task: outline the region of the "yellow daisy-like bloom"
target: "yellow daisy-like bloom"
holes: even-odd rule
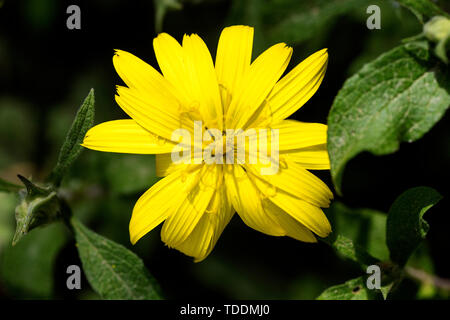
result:
[[[207,47],[198,34],[185,35],[181,46],[173,37],[163,32],[154,39],[154,50],[162,74],[132,54],[117,49],[113,59],[115,68],[128,87],[117,86],[116,102],[132,118],[101,123],[88,131],[82,145],[91,149],[109,152],[144,154],[156,154],[157,174],[164,177],[141,196],[134,207],[129,227],[132,244],[164,221],[160,238],[168,245],[201,262],[212,250],[225,227],[236,212],[249,227],[272,236],[289,236],[300,241],[316,242],[315,234],[323,238],[330,233],[331,227],[321,208],[328,207],[333,195],[325,183],[307,170],[329,169],[329,160],[326,148],[326,125],[285,119],[306,103],[319,87],[325,74],[328,58],[327,50],[323,49],[311,55],[281,79],[291,57],[292,49],[283,43],[273,45],[252,62],[253,28],[246,26],[233,26],[224,29],[220,35],[215,64]],[[260,169],[265,166],[260,163],[252,164],[243,162],[231,164],[184,163],[174,164],[170,154],[180,141],[173,139],[173,132],[181,127],[194,133],[194,121],[203,121],[202,133],[214,127],[224,133],[229,129],[271,128],[279,132],[279,168],[277,174],[267,175],[261,174]],[[204,141],[200,151],[209,145]],[[252,152],[246,149],[247,157]]]

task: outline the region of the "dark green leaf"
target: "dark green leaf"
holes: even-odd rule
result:
[[[386,238],[388,247],[390,251],[391,260],[401,265],[405,264],[410,256],[425,237],[428,231],[429,226],[423,218],[425,212],[439,201],[443,197],[435,190],[428,187],[417,187],[408,190],[398,197],[391,207],[388,214],[386,229]]]
[[[45,299],[52,298],[53,294],[54,276],[54,263],[56,256],[67,240],[67,234],[62,224],[55,224],[45,228],[42,232],[32,232],[15,246],[5,248],[0,259],[0,270],[1,278],[5,285],[7,292],[9,292],[12,298],[39,299]]]
[[[450,104],[450,73],[447,68],[432,57],[429,52],[428,41],[406,43],[382,55],[374,61],[366,65],[356,74],[347,80],[335,99],[328,117],[328,148],[331,164],[331,172],[336,189],[340,194],[342,176],[345,165],[352,158],[361,152],[368,151],[378,155],[388,154],[398,150],[400,142],[405,141],[412,142],[422,137],[443,115]]]
[[[316,299],[321,300],[379,300],[383,298],[379,290],[372,290],[367,288],[366,283],[365,277],[359,277],[348,281],[343,284],[330,287],[320,294],[320,296]]]
[[[81,145],[86,133],[93,124],[94,120],[95,106],[94,89],[91,89],[78,111],[74,121],[67,135],[60,152],[57,164],[51,173],[48,179],[51,182],[56,186],[60,186],[59,185],[63,176],[66,171],[79,155],[83,148]]]
[[[400,4],[409,9],[417,18],[421,23],[425,23],[429,19],[437,15],[444,15],[448,16],[449,15],[442,10],[436,5],[432,2],[428,0],[397,0]]]
[[[354,244],[352,240],[344,236],[333,233],[327,238],[323,239],[324,242],[328,244],[338,252],[338,254],[345,258],[355,262],[361,266],[363,270],[366,270],[367,266],[375,264],[379,261],[373,257],[369,254],[361,247]]]
[[[385,213],[370,209],[352,209],[347,207],[343,204],[335,201],[326,212],[327,215],[333,227],[333,232],[348,238],[356,245],[367,251],[371,255],[382,261],[388,260],[389,256],[389,252],[387,247],[385,238],[386,220],[387,215]]]
[[[24,185],[25,187],[27,196],[32,197],[43,195],[48,195],[52,190],[49,188],[45,188],[37,185],[32,182],[28,179],[19,174],[18,177]]]
[[[0,178],[0,192],[18,192],[22,187],[18,185],[11,183]]]
[[[142,260],[133,253],[121,245],[105,238],[88,229],[80,222],[76,219],[72,217],[71,221],[75,234],[78,250],[86,276],[93,289],[104,299],[127,299],[134,300],[157,299],[161,298],[157,284],[143,264]]]

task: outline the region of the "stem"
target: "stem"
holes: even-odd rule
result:
[[[408,276],[413,279],[422,282],[422,283],[431,284],[440,289],[442,289],[446,291],[450,291],[450,280],[448,279],[442,278],[429,274],[426,272],[422,270],[410,267],[405,267],[405,271]]]
[[[70,221],[72,216],[72,211],[70,207],[64,198],[60,198],[59,197],[61,206],[62,214],[62,220],[64,223],[64,224],[69,230],[72,234],[74,234],[74,230],[72,225]]]

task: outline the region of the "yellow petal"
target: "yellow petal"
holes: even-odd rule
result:
[[[187,255],[195,258],[195,262],[201,261],[209,255],[213,249],[224,229],[231,219],[235,211],[227,200],[226,195],[226,190],[224,186],[222,186],[219,191],[215,193],[206,211],[197,224],[192,232],[186,240],[175,248]]]
[[[282,159],[283,164],[277,174],[269,175],[261,175],[259,171],[260,165],[246,165],[245,167],[253,183],[257,188],[265,197],[313,232],[322,237],[324,237],[331,231],[331,227],[326,217],[320,207],[328,207],[330,200],[333,196],[331,192],[323,182],[305,169],[288,159]]]
[[[133,88],[139,91],[141,95],[143,95],[152,100],[153,104],[158,104],[163,107],[177,106],[179,104],[176,91],[172,84],[168,81],[156,70],[151,66],[132,54],[121,50],[115,50],[115,54],[113,58],[113,63],[116,70],[119,75],[129,88]]]
[[[313,54],[299,64],[277,83],[268,97],[262,113],[262,122],[276,122],[285,119],[296,111],[301,107],[312,97],[319,87],[325,75],[328,59],[327,49],[323,49]]]
[[[220,36],[216,56],[215,67],[217,75],[217,79],[220,85],[222,102],[224,108],[224,112],[226,112],[230,102],[235,93],[237,88],[248,71],[251,61],[254,29],[251,27],[239,25],[224,28]]]
[[[171,152],[175,144],[163,138],[157,136],[146,130],[131,119],[124,119],[122,120],[108,121],[92,127],[86,134],[82,146],[90,149],[108,152],[143,154],[155,154]]]
[[[203,165],[201,171],[194,174],[190,174],[185,181],[186,185],[192,185],[188,194],[185,194],[185,198],[176,209],[175,213],[166,220],[161,231],[161,239],[170,247],[176,247],[190,235],[207,208],[214,194],[218,188],[218,181],[219,173],[216,165],[212,166]]]
[[[270,128],[278,130],[279,134],[279,150],[282,151],[298,149],[310,147],[318,145],[326,144],[327,138],[327,125],[316,123],[310,123],[293,120],[284,120],[270,126]]]
[[[241,85],[236,90],[226,115],[226,128],[245,129],[249,120],[267,97],[273,87],[285,70],[289,62],[293,50],[282,42],[271,47],[261,54],[251,65],[248,72],[242,81]]]
[[[226,165],[224,169],[225,173],[225,180],[228,198],[231,202],[234,208],[246,225],[256,230],[269,235],[278,236],[285,235],[285,231],[278,225],[276,221],[265,212],[261,203],[261,195],[247,175],[247,174],[241,166],[237,165]]]
[[[319,123],[309,123],[292,120],[283,120],[270,126],[273,129],[279,129],[279,151],[281,155],[287,155],[290,159],[307,169],[318,170],[330,169],[330,163],[326,145],[327,139],[327,126]]]
[[[307,242],[317,242],[316,238],[311,231],[299,222],[293,218],[287,213],[269,200],[265,199],[263,203],[264,208],[267,214],[271,215],[286,232],[286,235],[300,241]]]
[[[154,133],[168,140],[172,140],[172,135],[175,130],[181,128],[187,129],[193,137],[193,122],[187,119],[180,118],[179,114],[174,105],[163,105],[156,103],[154,99],[149,99],[139,91],[133,88],[118,86],[117,89],[116,101],[123,110],[140,125],[149,131]]]
[[[290,150],[282,152],[284,157],[288,158],[295,162],[301,166],[306,169],[315,170],[330,170],[330,162],[326,144],[321,144],[313,147],[298,149]]]
[[[199,104],[199,109],[206,123],[209,128],[223,129],[223,113],[222,106],[217,78],[212,59],[209,50],[201,38],[195,34],[183,36],[183,43],[184,61],[187,74],[185,80],[189,84],[188,88],[192,96]]]
[[[269,200],[286,212],[292,217],[306,227],[321,237],[326,237],[331,231],[331,226],[327,218],[323,212],[322,209],[307,202],[293,196],[280,190],[270,197]]]
[[[185,36],[183,39],[183,47],[172,37],[165,33],[161,33],[153,41],[156,58],[164,76],[175,88],[177,92],[177,96],[181,102],[181,107],[182,112],[188,114],[191,119],[196,120],[203,120],[208,127],[212,128],[219,128],[223,125],[222,116],[223,114],[221,104],[219,88],[211,56],[205,44],[197,35]]]
[[[163,177],[168,175],[177,170],[182,166],[186,164],[177,164],[173,163],[171,156],[171,153],[167,153],[165,154],[157,154],[156,157],[156,175],[159,177]]]
[[[187,72],[184,61],[184,54],[182,46],[173,37],[166,33],[160,33],[153,41],[154,50],[159,66],[164,77],[166,79],[176,88],[178,98],[182,100],[184,104],[190,103],[187,101],[192,101],[189,91],[189,84],[186,78]]]
[[[249,164],[245,165],[246,171],[252,175],[252,180],[258,187],[261,192],[266,195],[270,195],[278,193],[278,191],[282,191],[307,202],[315,206],[324,207],[328,207],[330,202],[333,197],[332,193],[326,184],[314,175],[298,164],[292,161],[288,158],[280,159],[280,164],[278,170],[275,174],[261,174],[261,169],[263,166],[259,164]]]
[[[183,170],[179,170],[175,172],[159,181],[141,196],[135,205],[129,225],[130,237],[132,244],[134,244],[142,237],[162,222],[168,217],[175,212],[175,209],[179,204],[186,197],[186,193],[183,193],[184,187],[181,177]]]

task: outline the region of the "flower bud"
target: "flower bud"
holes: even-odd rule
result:
[[[425,35],[430,41],[437,42],[441,41],[445,39],[450,36],[450,19],[443,16],[435,16],[429,21],[425,24],[423,30]]]
[[[16,226],[16,230],[12,244],[14,245],[26,234],[31,230],[39,226],[48,224],[60,219],[63,215],[65,204],[58,196],[55,190],[49,187],[42,187],[38,186],[27,179],[19,175],[19,177],[24,184],[26,188],[19,191],[20,200],[18,205],[15,210]]]

